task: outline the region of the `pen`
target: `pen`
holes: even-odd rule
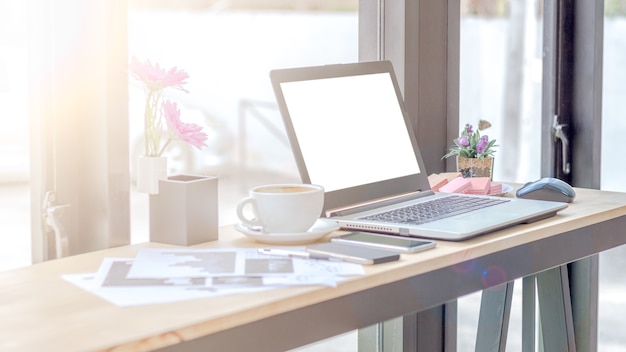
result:
[[[294,251],[281,249],[269,248],[259,248],[258,252],[262,254],[271,255],[294,258],[309,259],[323,260],[334,261],[339,261],[355,263],[360,264],[367,264],[367,262],[361,258],[357,258],[346,256],[336,256],[321,254],[312,253],[300,251]]]
[[[332,257],[328,255],[319,255],[301,251],[295,251],[279,249],[265,248],[261,248],[257,251],[262,254],[294,258],[311,259],[332,260]]]

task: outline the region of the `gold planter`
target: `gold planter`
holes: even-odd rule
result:
[[[493,178],[493,165],[494,161],[492,157],[488,157],[483,159],[473,158],[457,157],[457,171],[461,172],[462,176],[466,178],[475,177],[489,177],[491,181]]]

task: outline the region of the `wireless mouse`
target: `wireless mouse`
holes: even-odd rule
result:
[[[574,190],[568,183],[556,178],[546,177],[533,182],[529,182],[519,189],[517,190],[516,195],[519,198],[564,202],[569,203],[573,201],[576,195]]]

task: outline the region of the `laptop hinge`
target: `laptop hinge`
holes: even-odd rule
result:
[[[434,195],[434,192],[430,190],[426,191],[420,191],[406,194],[390,198],[381,199],[371,202],[366,203],[362,203],[358,205],[347,208],[335,209],[327,211],[326,214],[327,217],[340,216],[344,216],[365,211],[399,203],[416,199],[428,196]]]

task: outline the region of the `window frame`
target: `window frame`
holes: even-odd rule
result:
[[[546,56],[543,64],[544,74],[543,92],[542,149],[542,175],[558,177],[576,186],[600,189],[602,110],[603,26],[604,22],[604,1],[600,0],[591,1],[579,0],[570,1],[560,0],[558,1],[546,1],[544,5],[545,17],[554,17],[555,21],[546,23],[544,34],[544,52]],[[572,171],[568,174],[562,172],[560,144],[555,145],[553,138],[553,117],[558,115],[559,123],[565,125],[565,132],[569,141],[568,153]]]
[[[423,0],[409,1],[359,0],[359,61],[389,60],[393,63],[400,87],[404,95],[407,112],[412,123],[426,169],[432,173],[455,169],[455,160],[441,160],[447,149],[447,142],[458,135],[459,115],[459,67],[460,45],[460,4],[459,0],[427,1]]]

